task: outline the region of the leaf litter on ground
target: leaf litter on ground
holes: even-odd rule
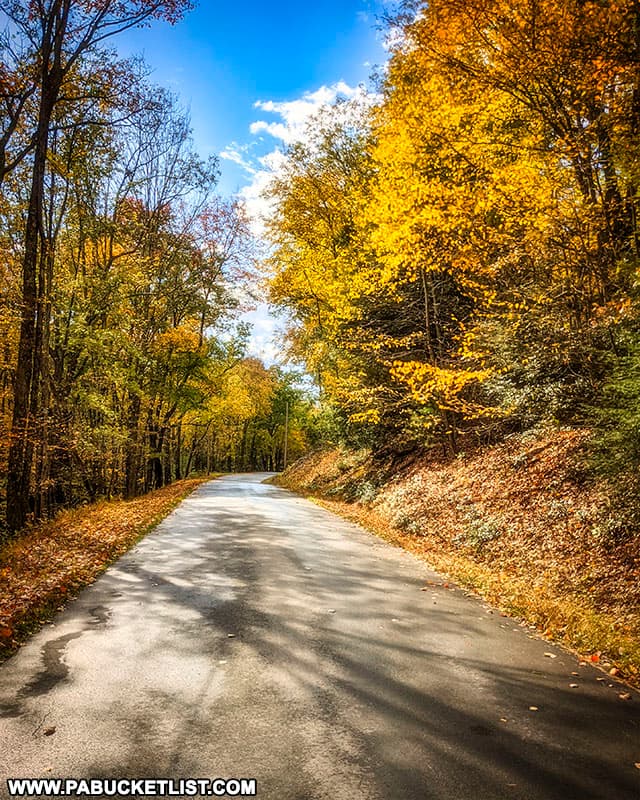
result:
[[[31,632],[50,618],[54,611],[64,609],[64,603],[97,578],[107,567],[128,550],[183,499],[205,481],[214,476],[186,479],[132,500],[112,500],[61,513],[55,519],[33,527],[0,549],[0,658],[9,656]]]

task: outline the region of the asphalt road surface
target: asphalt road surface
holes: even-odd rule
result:
[[[509,797],[524,800],[639,800],[640,780],[640,697],[605,675],[456,588],[447,586],[419,560],[292,494],[262,483],[265,475],[230,476],[202,486],[137,547],[113,566],[0,670],[0,791],[7,797],[6,777],[137,778],[256,778],[261,800],[490,800]]]

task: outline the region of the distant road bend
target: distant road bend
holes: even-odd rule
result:
[[[640,696],[614,681],[561,649],[530,635],[531,631],[444,583],[416,558],[284,490],[261,483],[265,474],[229,476],[202,486],[137,547],[113,566],[0,670],[0,791],[7,797],[6,777],[141,778],[256,778],[262,800],[640,800]]]

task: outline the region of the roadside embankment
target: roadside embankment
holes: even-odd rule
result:
[[[135,499],[106,501],[62,513],[53,520],[33,527],[14,541],[0,549],[0,660],[9,655],[62,605],[90,583],[112,563],[129,549],[166,516],[188,495],[204,482],[216,477],[211,475],[183,480]]]
[[[615,514],[603,485],[590,479],[581,465],[586,433],[573,430],[559,430],[536,435],[513,436],[501,444],[452,459],[429,457],[409,460],[390,473],[389,465],[374,461],[368,453],[333,450],[314,453],[291,466],[277,481],[281,486],[315,498],[325,506],[424,558],[432,567],[507,612],[538,628],[544,636],[561,641],[589,660],[639,686],[640,682],[640,535],[621,537],[616,533]]]

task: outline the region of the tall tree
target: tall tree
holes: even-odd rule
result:
[[[394,24],[399,28],[377,110],[353,130],[326,121],[340,116],[339,106],[316,120],[304,143],[292,147],[270,190],[277,206],[273,219],[272,298],[292,313],[291,346],[321,378],[325,396],[335,402],[351,424],[368,426],[377,447],[390,430],[424,442],[435,433],[454,446],[458,429],[493,430],[547,418],[570,420],[585,402],[595,401],[608,371],[637,337],[638,203],[639,4],[634,0],[408,0]],[[352,154],[364,170],[353,169]]]
[[[11,530],[18,530],[24,525],[29,509],[30,486],[34,447],[34,427],[40,403],[40,378],[51,281],[51,245],[47,238],[43,217],[46,167],[54,112],[61,103],[82,102],[84,96],[72,90],[68,98],[64,91],[77,63],[106,39],[155,18],[175,22],[190,5],[189,0],[103,0],[90,2],[82,0],[31,0],[27,3],[9,0],[0,5],[0,10],[8,20],[14,41],[19,39],[30,72],[36,109],[32,133],[28,138],[32,158],[29,196],[24,231],[24,247],[22,263],[22,302],[20,336],[14,382],[13,413],[7,494],[7,524]]]

